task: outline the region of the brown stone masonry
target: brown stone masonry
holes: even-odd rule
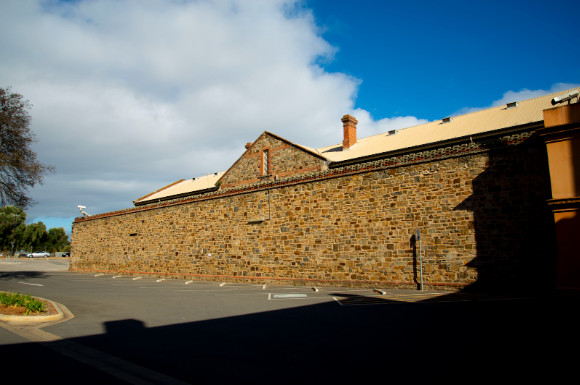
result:
[[[292,175],[299,175],[314,171],[320,171],[325,167],[325,163],[323,159],[301,149],[272,134],[265,132],[258,138],[223,176],[220,181],[220,185],[225,188],[235,186],[251,184],[265,179],[275,179]],[[264,160],[265,152],[267,152],[268,172],[265,172],[265,167]]]
[[[462,287],[475,284],[518,286],[531,279],[537,283],[550,262],[548,249],[553,239],[545,201],[550,193],[545,151],[531,133],[524,133],[485,143],[469,143],[334,169],[300,173],[276,180],[246,177],[243,156],[217,192],[78,219],[73,227],[71,268],[77,270],[218,280],[236,280],[257,282],[310,283],[334,285],[417,287],[418,282],[418,249],[415,239],[417,228],[421,230],[424,287]],[[272,171],[289,169],[296,158],[289,156],[286,163],[272,151]],[[280,148],[280,144],[262,143],[258,140],[246,153],[259,152],[262,147]],[[235,181],[255,179],[253,183],[237,187]]]

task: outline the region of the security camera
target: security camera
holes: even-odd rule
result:
[[[560,96],[556,97],[551,100],[552,105],[554,105],[565,102],[566,101],[570,102],[570,100],[576,97],[578,97],[579,93],[579,90],[574,90]]]
[[[86,217],[91,215],[87,213],[83,210],[87,207],[85,206],[79,205],[76,207],[78,207],[80,212],[83,217]]]

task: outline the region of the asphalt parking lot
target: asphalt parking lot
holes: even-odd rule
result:
[[[452,382],[493,379],[497,376],[507,379],[535,379],[545,376],[552,381],[564,375],[572,358],[560,347],[573,341],[577,334],[569,302],[548,296],[498,297],[477,297],[451,293],[385,290],[384,294],[373,290],[332,287],[269,286],[72,273],[68,271],[68,259],[20,260],[16,263],[0,262],[0,290],[21,292],[53,300],[63,305],[71,314],[62,321],[32,326],[0,325],[0,350],[5,363],[24,371],[31,362],[41,365],[44,376],[61,382],[157,384],[182,383],[221,384],[230,382],[259,384],[298,383],[363,383],[392,380],[413,381],[443,379]]]

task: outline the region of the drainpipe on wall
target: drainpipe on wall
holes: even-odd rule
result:
[[[419,252],[420,272],[420,289],[422,292],[423,288],[423,277],[422,258],[421,239],[421,230],[419,229],[418,228],[416,236],[418,244],[419,244]]]
[[[271,205],[270,192],[270,188],[268,188],[268,220],[272,219],[271,218]]]

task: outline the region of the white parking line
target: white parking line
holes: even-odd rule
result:
[[[33,286],[45,286],[41,284],[28,283],[26,282],[18,282],[21,284]]]
[[[306,298],[309,297],[305,294],[298,294],[294,293],[284,294],[275,294],[269,293],[268,296],[268,300],[277,299],[289,299],[302,298]]]

